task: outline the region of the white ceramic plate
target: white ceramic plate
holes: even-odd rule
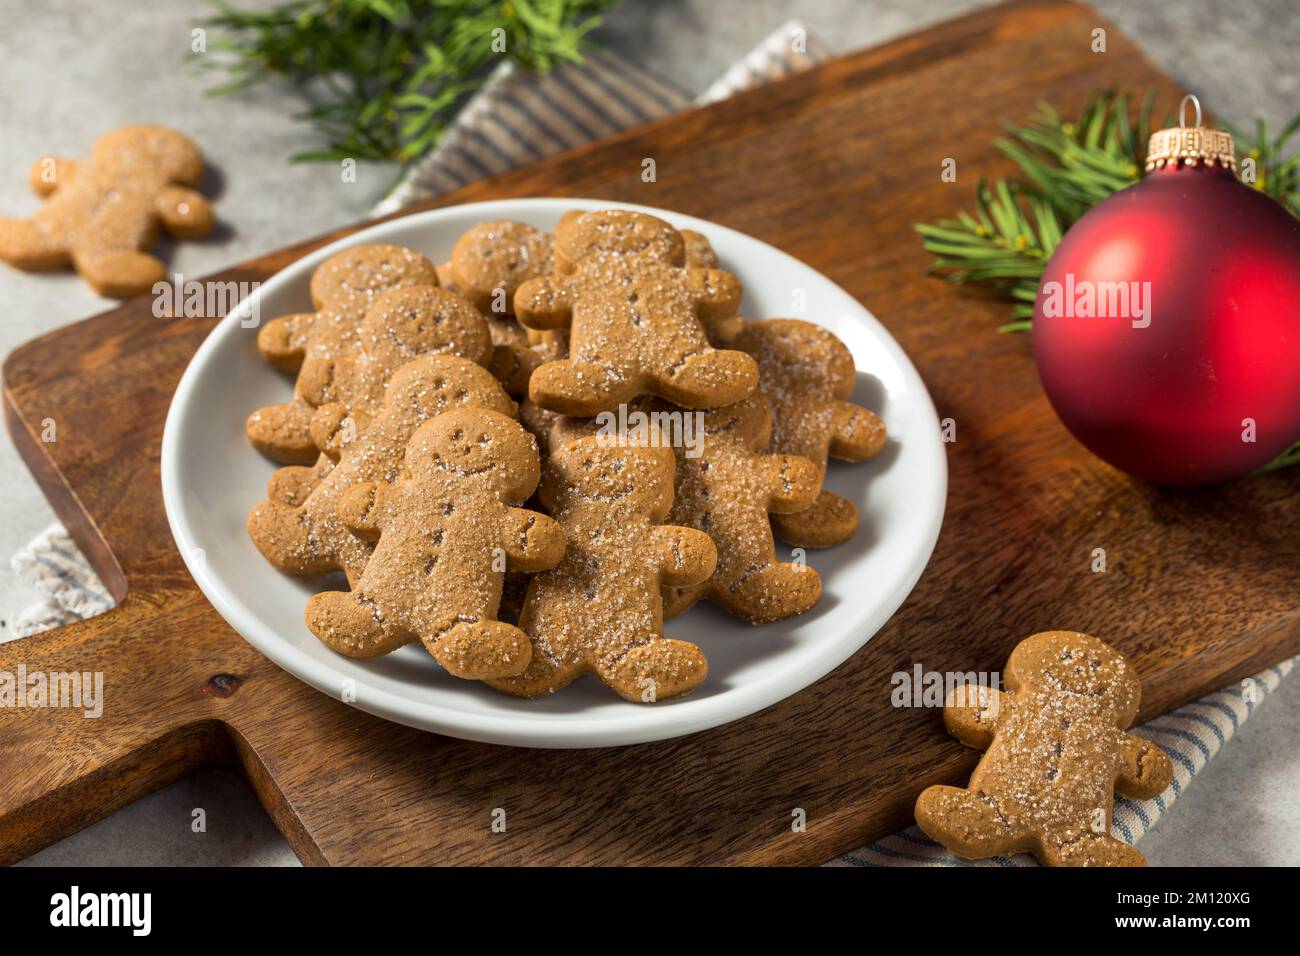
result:
[[[832,328],[852,351],[859,371],[855,400],[883,416],[891,439],[877,459],[861,465],[832,464],[826,485],[860,507],[863,523],[853,541],[834,549],[808,552],[808,561],[822,576],[825,591],[817,608],[799,618],[755,628],[704,604],[666,625],[668,635],[701,644],[710,662],[708,681],[689,696],[651,706],[627,703],[588,676],[543,701],[519,700],[447,675],[417,643],[385,658],[362,662],[336,655],[313,637],[303,622],[303,606],[322,581],[279,575],[257,552],[245,531],[246,513],[262,497],[274,466],[248,446],[243,427],[250,410],[289,399],[292,382],[263,363],[256,349],[256,328],[242,328],[239,314],[228,314],[200,347],[178,386],[164,429],[161,469],[165,507],[177,545],[199,587],[231,626],[265,655],[297,677],[338,700],[353,687],[356,707],[406,725],[478,741],[532,747],[593,747],[641,743],[699,731],[754,713],[806,687],[840,664],[872,637],[903,602],[925,567],[939,532],[946,495],[946,466],[935,409],[920,377],[897,343],[865,308],[832,282],[783,252],[725,227],[667,211],[645,209],[683,228],[697,229],[710,239],[722,262],[744,285],[744,314],[750,318],[789,316],[802,298],[803,316]],[[348,245],[377,242],[402,244],[444,262],[458,236],[476,223],[497,218],[516,219],[549,230],[567,209],[610,207],[614,203],[565,199],[491,201],[413,215],[367,229],[305,257],[270,279],[254,293],[261,318],[309,309],[308,282],[319,262]]]

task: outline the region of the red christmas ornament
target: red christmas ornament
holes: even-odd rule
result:
[[[1274,458],[1300,437],[1300,222],[1267,196],[1237,181],[1232,140],[1228,133],[1202,128],[1196,103],[1197,125],[1163,130],[1151,136],[1145,179],[1097,204],[1068,231],[1048,263],[1041,282],[1033,320],[1035,359],[1046,394],[1065,426],[1091,451],[1121,470],[1162,485],[1197,485],[1243,476]]]

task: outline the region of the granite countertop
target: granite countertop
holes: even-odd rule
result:
[[[37,206],[26,185],[26,170],[35,158],[51,150],[80,153],[99,132],[123,123],[149,121],[175,126],[200,143],[218,174],[219,217],[230,226],[208,241],[179,243],[169,261],[171,271],[194,276],[365,217],[393,181],[393,168],[361,165],[356,182],[344,183],[332,165],[291,165],[286,158],[304,146],[305,129],[286,118],[302,107],[292,93],[269,85],[235,100],[204,97],[212,79],[186,66],[193,21],[211,8],[200,0],[105,0],[92,4],[68,0],[0,0],[7,43],[0,73],[0,207],[6,215],[24,215]],[[1300,678],[1294,678],[1269,699],[1140,846],[1152,864],[1300,864]],[[702,90],[729,64],[780,23],[795,17],[835,53],[869,46],[978,6],[969,0],[625,0],[597,36],[604,44],[693,90]],[[1289,119],[1300,94],[1300,21],[1290,0],[1234,4],[1197,0],[1176,4],[1098,0],[1092,5],[1125,30],[1162,69],[1195,91],[1216,114],[1246,119],[1262,114],[1274,125]],[[35,856],[32,864],[297,864],[249,789],[230,774],[210,770],[157,793]],[[0,268],[0,298],[6,305],[0,348],[5,353],[27,339],[110,306],[70,273],[35,276]],[[45,499],[8,442],[0,442],[0,556],[10,555],[54,519]],[[15,615],[39,596],[6,571],[0,572],[0,640],[4,640]],[[207,833],[191,833],[192,809],[206,810]],[[236,7],[266,5],[252,0],[234,0]]]

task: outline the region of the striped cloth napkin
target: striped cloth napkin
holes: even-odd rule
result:
[[[780,77],[807,69],[829,55],[796,21],[782,25],[699,96],[691,97],[670,83],[607,52],[592,53],[582,65],[566,65],[538,78],[504,63],[464,108],[437,148],[413,165],[374,212],[380,216],[409,204],[698,104],[712,102]],[[1112,832],[1132,844],[1148,831],[1268,694],[1277,688],[1300,657],[1156,719],[1139,730],[1168,750],[1175,763],[1175,781],[1165,796],[1147,802],[1117,800]],[[113,601],[65,529],[55,523],[11,559],[15,574],[44,593],[46,598],[17,617],[13,633],[19,637],[101,613],[113,607]],[[908,865],[913,866],[1035,866],[1032,858],[1021,856],[969,863],[956,859],[913,827],[831,861],[828,866]]]
[[[472,97],[431,154],[418,161],[374,211],[377,215],[392,212],[407,204],[439,194],[696,105],[713,102],[786,75],[802,71],[830,57],[824,47],[808,37],[802,25],[792,20],[778,28],[699,96],[693,98],[663,79],[604,50],[587,54],[583,64],[564,64],[542,76],[531,75],[508,61],[497,68],[483,88]]]

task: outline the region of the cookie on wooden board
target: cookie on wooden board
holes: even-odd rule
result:
[[[1172,764],[1167,754],[1152,741],[1127,733],[1140,707],[1141,681],[1125,656],[1097,638],[1077,632],[1055,631],[1035,634],[1018,644],[1007,662],[1004,692],[992,687],[956,686],[950,691],[943,711],[946,728],[966,746],[986,750],[966,787],[934,786],[922,792],[914,808],[918,824],[925,833],[963,858],[976,859],[1028,851],[1046,866],[1145,866],[1142,854],[1110,833],[1114,792],[1133,799],[1151,799],[1165,790],[1172,780]]]

